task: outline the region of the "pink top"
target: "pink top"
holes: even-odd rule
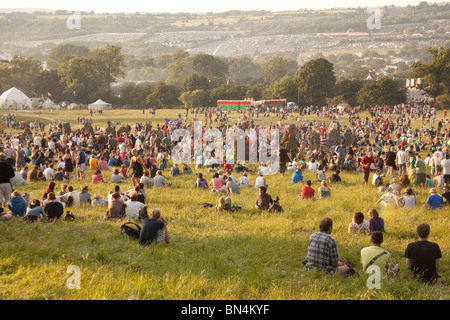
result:
[[[98,168],[103,171],[109,171],[110,169],[107,162],[104,160],[100,160],[98,163]]]
[[[103,181],[103,175],[101,174],[94,174],[92,177],[92,183],[99,183]]]
[[[211,181],[213,182],[213,187],[216,191],[217,190],[221,189],[223,181],[223,179],[221,178],[215,178]]]

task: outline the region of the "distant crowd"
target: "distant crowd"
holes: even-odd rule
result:
[[[241,194],[242,187],[258,189],[254,208],[283,213],[283,207],[267,191],[277,190],[277,186],[268,186],[265,174],[268,164],[260,163],[256,166],[231,163],[228,158],[217,159],[213,152],[206,159],[194,152],[190,156],[194,164],[172,162],[171,153],[178,141],[172,141],[171,134],[175,128],[193,129],[188,119],[190,113],[193,121],[202,121],[202,132],[216,126],[223,135],[228,128],[259,128],[256,119],[263,116],[276,116],[280,120],[268,126],[269,131],[278,129],[281,135],[291,126],[297,126],[300,133],[294,151],[283,144],[269,144],[279,150],[279,173],[283,176],[289,172],[291,184],[302,184],[298,200],[325,200],[334,197],[332,185],[342,182],[342,171],[361,172],[363,184],[371,184],[380,195],[374,206],[395,206],[410,210],[420,205],[417,200],[417,193],[427,187],[429,195],[424,205],[431,210],[446,208],[450,203],[450,133],[446,111],[439,120],[435,110],[425,101],[413,101],[407,105],[401,105],[391,108],[380,106],[369,109],[370,116],[361,118],[359,108],[313,107],[292,110],[276,109],[254,109],[236,112],[225,111],[217,108],[186,108],[185,115],[177,114],[181,125],[175,127],[164,123],[155,125],[150,121],[128,125],[127,130],[119,134],[106,134],[107,130],[99,129],[92,120],[81,116],[76,119],[77,123],[94,125],[94,134],[81,131],[68,133],[63,131],[63,124],[59,121],[48,124],[38,120],[32,121],[16,120],[16,115],[12,114],[2,117],[3,136],[0,141],[0,200],[3,213],[2,221],[22,217],[30,222],[40,219],[61,219],[68,208],[84,206],[104,207],[104,219],[143,220],[140,244],[170,242],[166,221],[157,207],[149,213],[146,192],[149,188],[169,188],[179,175],[192,175],[192,188],[208,190],[219,197],[216,204],[206,204],[220,211],[234,212],[243,208],[232,204],[230,195]],[[390,255],[381,246],[385,229],[384,220],[375,207],[367,213],[368,221],[362,212],[356,212],[347,232],[365,233],[371,236],[371,246],[360,251],[364,270],[372,264],[378,265],[387,275],[396,276],[400,266],[391,262]],[[331,273],[349,274],[353,267],[350,263],[339,259],[336,240],[330,236],[333,224],[330,218],[319,223],[319,230],[310,237],[305,270],[323,269]],[[424,223],[417,226],[418,242],[408,245],[405,252],[407,266],[417,276],[427,282],[440,283],[437,271],[441,254],[438,245],[427,241],[430,231],[430,226]],[[339,144],[329,147],[322,143],[318,146],[313,146],[312,133],[320,134],[321,140],[326,142],[330,129],[350,130],[354,138],[349,144],[343,138]],[[30,198],[29,194],[20,191],[21,187],[37,181],[45,181],[49,184],[40,197]],[[108,195],[100,195],[95,185],[105,183],[112,186]],[[75,190],[70,183],[74,179],[83,183],[81,189]],[[346,116],[349,124],[341,128],[338,124]],[[304,172],[313,173],[314,179],[304,179]],[[422,126],[412,128],[412,121],[422,121]],[[107,128],[117,129],[116,124],[108,120]],[[305,115],[317,115],[317,120],[306,120]],[[254,147],[246,136],[246,149]],[[11,130],[24,130],[23,134],[11,134]],[[320,184],[316,191],[312,186],[313,181]],[[286,124],[286,119],[295,119],[294,124]],[[208,169],[202,173],[194,173],[200,169]],[[263,146],[257,141],[257,150]],[[204,174],[211,174],[208,180]]]

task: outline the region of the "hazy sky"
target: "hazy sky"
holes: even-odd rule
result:
[[[0,0],[0,8],[37,8],[57,10],[57,9],[75,11],[88,11],[93,10],[96,12],[191,12],[220,12],[230,10],[246,10],[293,11],[304,8],[311,9],[326,9],[340,7],[374,7],[394,4],[399,6],[416,5],[422,0],[317,0],[313,1],[295,0],[192,0],[138,0],[123,0],[119,1],[111,0],[107,1],[103,0],[74,0],[70,1],[60,0],[17,0],[13,1],[9,0]]]

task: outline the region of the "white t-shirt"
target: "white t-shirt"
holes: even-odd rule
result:
[[[434,162],[436,166],[440,166],[441,165],[441,161],[443,157],[443,153],[440,151],[436,151],[433,155]]]
[[[259,188],[259,187],[264,185],[264,178],[260,176],[256,178],[255,184],[254,188],[256,189]]]
[[[318,163],[316,162],[310,162],[309,165],[309,171],[310,171],[314,172],[317,171],[318,165]]]
[[[450,175],[450,159],[443,159],[441,163],[441,165],[443,169],[443,174],[446,175]]]
[[[50,168],[46,168],[43,172],[43,174],[46,179],[47,180],[51,180],[51,178],[52,174],[56,171],[55,170],[49,167]]]
[[[398,150],[397,156],[397,160],[399,165],[402,164],[406,164],[407,162],[408,155],[405,151],[401,150],[399,152]]]
[[[131,220],[134,219],[138,219],[139,217],[139,211],[146,206],[141,202],[139,201],[132,201],[130,200],[125,202],[126,204],[127,218]]]
[[[250,181],[249,181],[248,177],[244,176],[240,178],[239,181],[239,185],[242,187],[246,187],[250,185]]]

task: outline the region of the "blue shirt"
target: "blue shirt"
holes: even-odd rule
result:
[[[80,151],[79,156],[78,163],[79,165],[85,163],[86,161],[86,157],[84,152],[82,151]]]
[[[346,153],[346,149],[345,146],[341,147],[341,146],[339,146],[336,148],[336,152],[339,154],[339,158],[345,158]]]
[[[427,203],[430,207],[430,209],[440,209],[443,204],[444,206],[444,201],[442,197],[439,195],[435,194],[428,196],[428,197],[426,201],[426,205]]]
[[[294,183],[298,183],[299,181],[303,181],[303,177],[300,171],[297,171],[292,175],[291,184]]]
[[[8,206],[14,216],[18,216],[22,217],[25,215],[27,208],[25,200],[21,197],[16,196],[11,198],[8,204]]]

